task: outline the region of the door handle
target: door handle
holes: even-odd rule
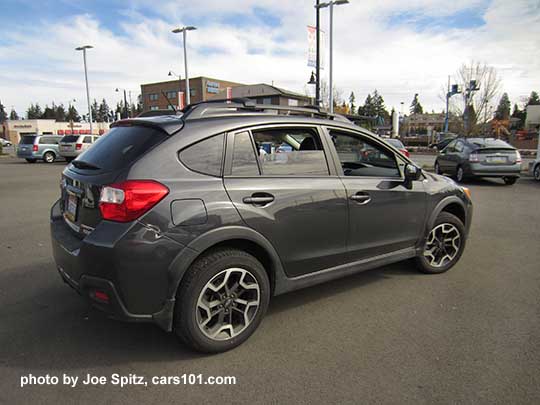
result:
[[[247,204],[260,205],[264,205],[273,202],[275,199],[273,195],[265,193],[256,193],[249,197],[245,197],[242,199],[243,203]]]
[[[356,202],[360,205],[364,205],[370,202],[371,200],[371,198],[369,194],[361,192],[355,194],[350,197],[351,199],[352,200]]]

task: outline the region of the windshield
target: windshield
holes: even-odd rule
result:
[[[36,136],[23,136],[21,140],[20,144],[30,145],[34,143]]]
[[[468,141],[479,147],[484,148],[513,148],[512,146],[505,142],[499,139],[487,138],[472,138]]]

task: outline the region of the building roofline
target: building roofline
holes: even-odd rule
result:
[[[240,83],[222,79],[218,79],[206,76],[197,76],[195,77],[190,77],[190,80],[204,79],[218,81],[233,83],[239,86],[246,85],[241,83]],[[160,81],[158,82],[144,83],[139,86],[145,86],[162,84],[171,83],[176,83],[180,80],[178,79],[174,79],[172,80]],[[181,81],[185,81],[185,78],[182,78]]]

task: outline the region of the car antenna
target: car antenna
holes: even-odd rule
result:
[[[161,92],[162,94],[165,98],[170,106],[171,106],[175,113],[177,112],[177,110],[175,106],[171,103],[169,99],[166,95],[164,91],[162,90]]]

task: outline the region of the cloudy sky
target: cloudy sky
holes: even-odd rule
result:
[[[91,98],[105,99],[112,105],[121,98],[113,89],[119,87],[131,90],[134,97],[139,93],[141,83],[166,80],[170,68],[183,75],[183,61],[180,37],[171,33],[171,28],[181,25],[195,25],[199,30],[189,33],[188,46],[191,76],[203,75],[245,83],[269,83],[303,93],[312,68],[307,67],[307,25],[315,24],[314,0],[207,0],[189,1],[41,0],[0,0],[0,99],[9,111],[12,105],[20,113],[24,113],[31,102],[67,104],[70,99],[77,99],[76,105],[80,112],[86,111],[82,55],[73,48],[85,44],[94,45],[88,56]],[[334,82],[344,95],[355,92],[358,103],[376,88],[383,96],[389,109],[404,101],[407,108],[416,92],[425,108],[441,111],[445,106],[438,96],[449,75],[454,73],[462,63],[474,60],[488,63],[497,69],[502,80],[502,89],[509,93],[512,102],[519,102],[533,90],[540,90],[540,0],[350,0],[350,4],[336,7],[334,14]],[[328,8],[321,13],[322,29],[327,31],[328,13]]]

